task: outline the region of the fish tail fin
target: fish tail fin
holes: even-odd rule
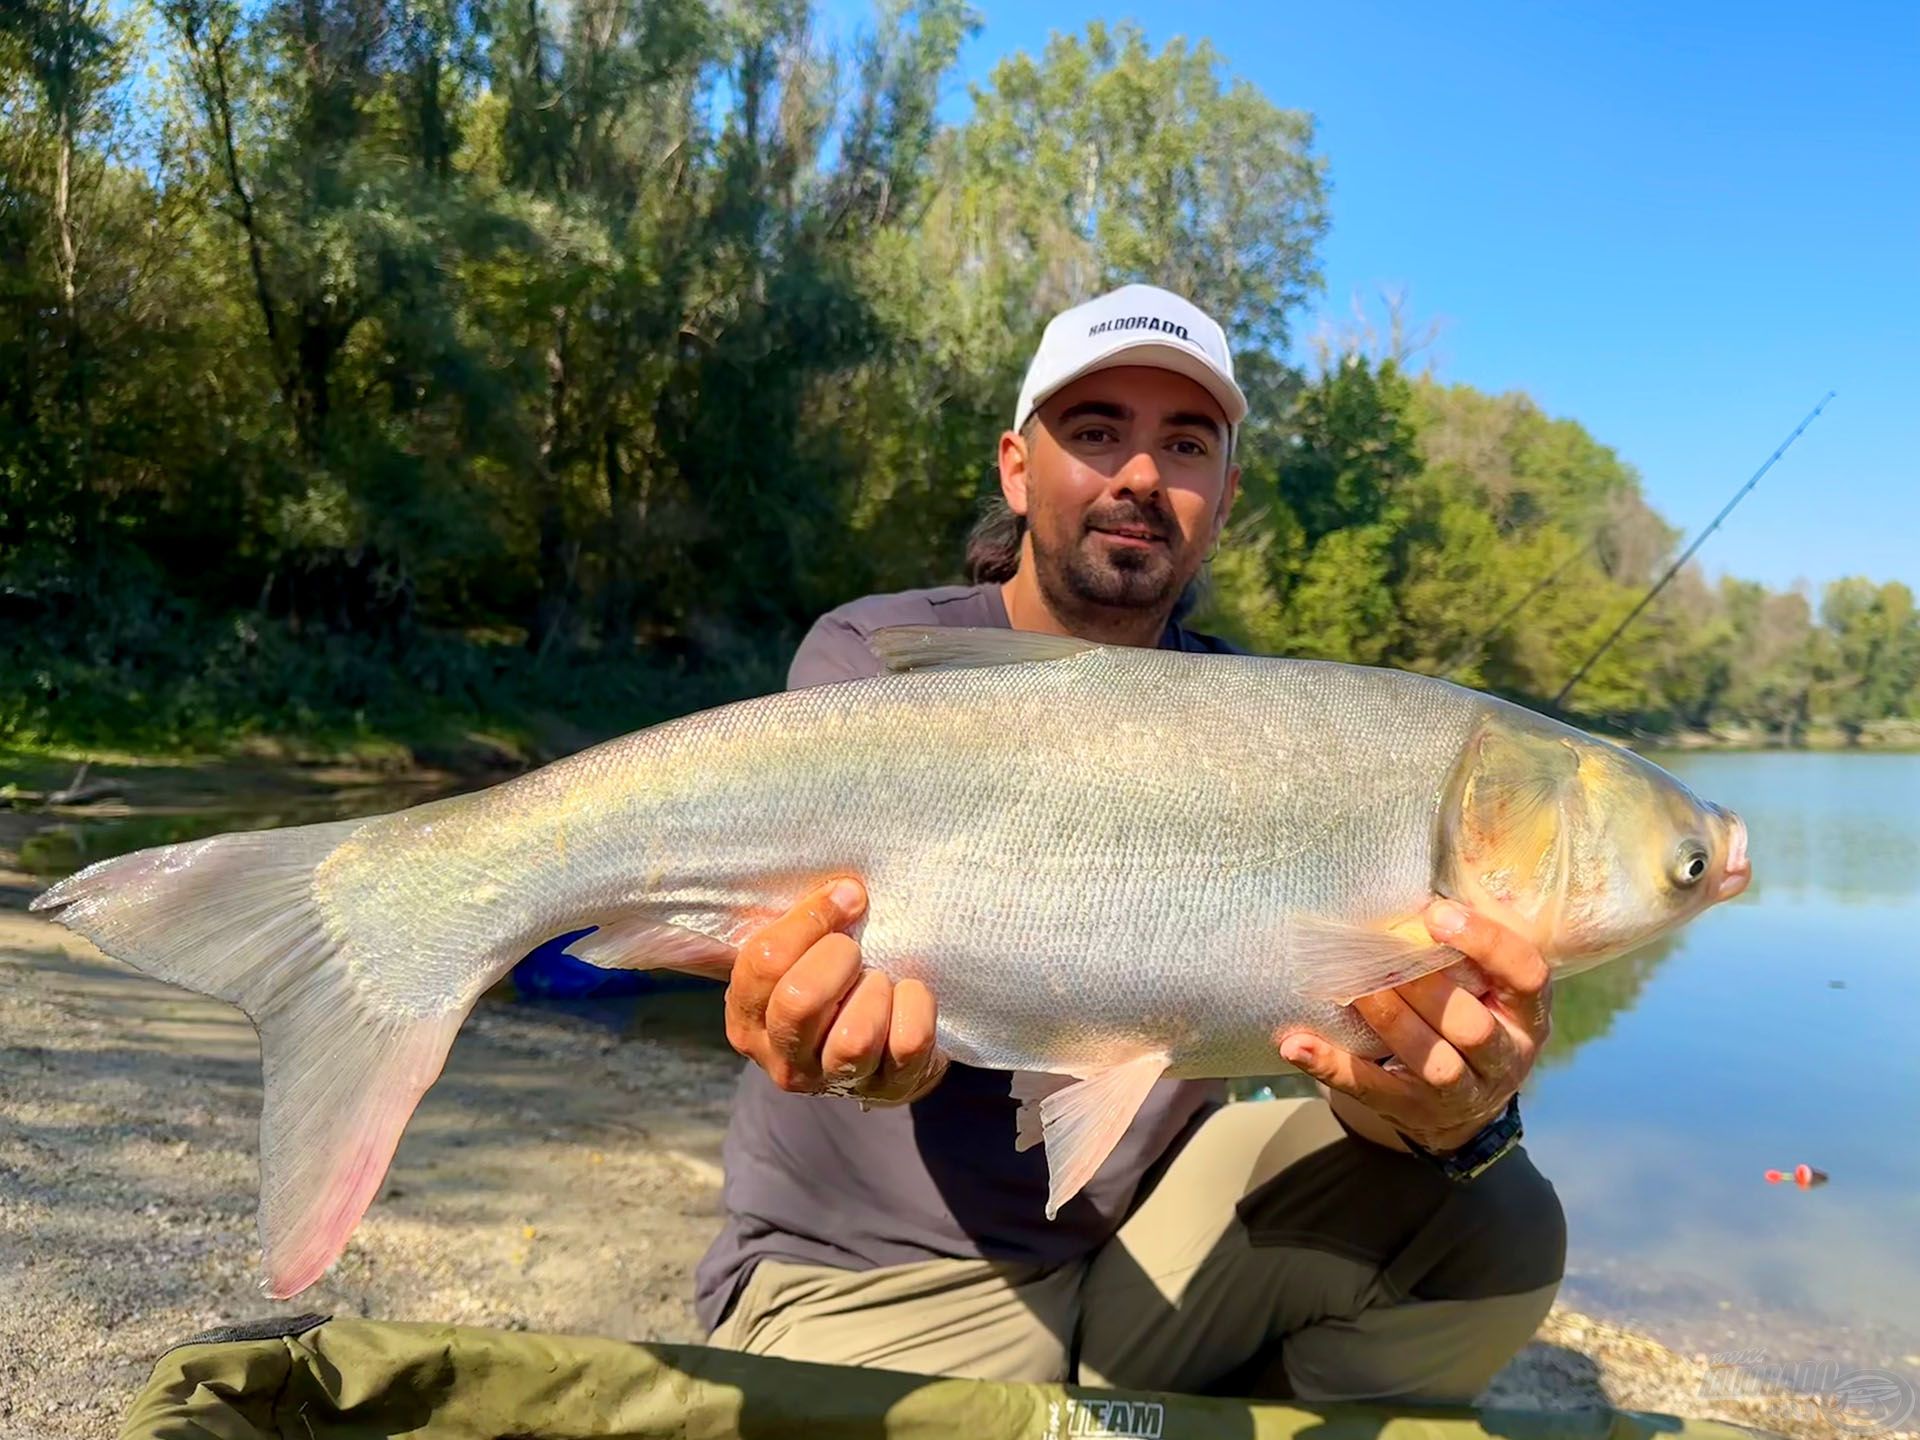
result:
[[[112,955],[160,979],[233,1002],[251,1017],[260,1035],[264,1076],[259,1226],[269,1294],[281,1299],[307,1288],[337,1259],[384,1178],[401,1133],[420,1097],[438,1076],[467,1006],[436,1014],[386,1012],[353,981],[343,936],[333,933],[315,899],[315,868],[363,821],[352,820],[237,834],[154,848],[100,862],[51,887],[30,905]]]
[[[287,1298],[313,1285],[338,1258],[383,1183],[403,1131],[423,1095],[438,1078],[466,1010],[368,1025],[360,1015],[317,994],[314,1003],[289,1004],[284,1012],[260,1024],[265,1086],[261,1126],[262,1174],[259,1226],[269,1297]]]

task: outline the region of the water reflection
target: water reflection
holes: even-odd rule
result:
[[[1569,1062],[1582,1046],[1607,1034],[1618,1014],[1631,1009],[1655,973],[1678,949],[1678,938],[1670,936],[1592,969],[1553,982],[1553,1032],[1537,1064],[1546,1069]]]

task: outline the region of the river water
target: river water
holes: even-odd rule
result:
[[[1556,1006],[1557,1038],[1522,1098],[1530,1149],[1569,1211],[1569,1298],[1706,1350],[1759,1346],[1780,1360],[1818,1351],[1861,1365],[1920,1354],[1920,755],[1881,754],[1702,754],[1655,756],[1703,795],[1735,809],[1748,821],[1756,881],[1743,898],[1705,914],[1665,947],[1562,982]],[[1831,1175],[1819,1188],[1767,1183],[1763,1172],[1805,1163]]]

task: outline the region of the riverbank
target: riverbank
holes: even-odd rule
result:
[[[164,1346],[214,1324],[303,1310],[665,1340],[698,1338],[689,1303],[692,1269],[719,1221],[719,1142],[737,1063],[712,1025],[617,1034],[603,1025],[513,1005],[485,1004],[464,1029],[445,1072],[407,1131],[384,1191],[338,1266],[314,1289],[285,1304],[259,1296],[254,1220],[259,1055],[251,1027],[232,1008],[150,981],[22,910],[42,881],[17,869],[19,843],[59,816],[0,811],[0,1295],[0,1438],[67,1440],[108,1430]],[[1724,1418],[1822,1440],[1845,1433],[1799,1396],[1738,1394],[1747,1378],[1632,1329],[1561,1307],[1488,1391],[1489,1403],[1557,1409],[1607,1405]],[[112,801],[130,812],[233,798],[236,789],[307,796],[384,782],[364,771],[159,769],[132,777],[139,803]]]
[[[625,711],[605,706],[598,720],[587,724],[549,711],[528,711],[511,718],[437,715],[429,726],[346,736],[335,730],[262,732],[217,746],[150,746],[134,750],[66,743],[0,745],[0,810],[17,791],[30,797],[65,786],[81,770],[135,772],[151,781],[197,775],[227,787],[282,786],[290,775],[308,774],[329,785],[346,775],[387,783],[439,783],[461,789],[492,783],[681,712],[774,687],[777,677],[724,675],[675,698],[656,690]],[[1752,725],[1646,732],[1579,720],[1597,734],[1638,751],[1920,753],[1920,719],[1885,719],[1852,729],[1820,724],[1787,732]],[[619,713],[624,724],[608,725],[607,714]]]
[[[1684,729],[1656,734],[1622,734],[1601,728],[1596,732],[1639,750],[1703,750],[1757,752],[1787,751],[1905,753],[1920,752],[1920,719],[1885,719],[1864,724],[1853,730],[1831,725],[1815,725],[1789,733],[1757,727],[1731,726],[1714,729]]]

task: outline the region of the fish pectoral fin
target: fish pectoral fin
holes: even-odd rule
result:
[[[1098,647],[1094,643],[1072,637],[985,627],[892,626],[877,628],[868,637],[869,648],[892,671],[962,669],[1063,659]]]
[[[1464,957],[1456,950],[1391,930],[1347,924],[1314,916],[1295,915],[1288,939],[1288,960],[1303,996],[1346,1006],[1359,997],[1397,986],[1460,962]]]
[[[1037,1102],[1049,1168],[1050,1185],[1046,1213],[1049,1220],[1092,1179],[1128,1129],[1155,1082],[1161,1077],[1170,1062],[1166,1054],[1152,1053],[1090,1074],[1055,1088]]]
[[[1584,803],[1579,756],[1565,739],[1516,730],[1490,717],[1468,744],[1449,784],[1449,799],[1443,811],[1443,853],[1450,857],[1456,887],[1487,887],[1517,915],[1545,934],[1568,886],[1569,832]]]
[[[667,969],[723,980],[729,977],[736,954],[735,947],[700,932],[644,916],[629,915],[602,922],[593,932],[567,945],[567,954],[599,968],[637,970]]]
[[[1049,1096],[1078,1082],[1073,1075],[1042,1072],[1015,1072],[1012,1077],[1011,1095],[1020,1104],[1017,1112],[1015,1148],[1018,1153],[1043,1143],[1044,1135],[1041,1104]]]

